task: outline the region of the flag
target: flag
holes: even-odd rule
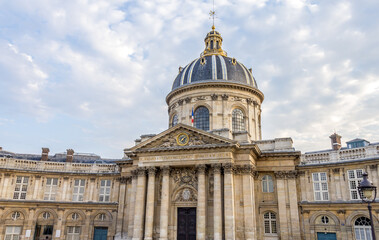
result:
[[[191,118],[192,126],[194,126],[194,112],[192,107],[192,117]]]

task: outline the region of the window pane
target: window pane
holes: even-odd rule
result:
[[[244,115],[242,111],[243,110],[238,109],[234,109],[232,113],[232,127],[233,131],[243,131],[245,130]]]
[[[205,107],[201,106],[196,109],[194,115],[194,126],[197,128],[207,131],[209,130],[209,110]]]

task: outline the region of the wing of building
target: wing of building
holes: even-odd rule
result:
[[[93,154],[77,154],[69,148],[66,153],[49,155],[49,148],[42,148],[42,155],[20,154],[0,150],[0,239],[35,239],[92,239],[96,240],[127,239],[140,240],[145,239],[176,240],[205,239],[295,240],[306,239],[347,239],[366,240],[371,239],[370,224],[367,207],[360,199],[357,189],[364,172],[368,172],[370,180],[378,187],[379,143],[371,144],[362,138],[347,142],[348,148],[341,147],[341,137],[337,134],[332,134],[332,149],[302,154],[294,149],[291,138],[261,139],[261,105],[264,99],[251,70],[222,50],[222,37],[214,28],[205,36],[205,48],[198,58],[179,68],[179,72],[166,99],[169,117],[168,129],[158,134],[144,135],[137,139],[135,146],[125,149],[123,159],[105,159]],[[374,224],[378,226],[379,205],[374,202]]]

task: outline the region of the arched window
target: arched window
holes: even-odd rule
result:
[[[360,218],[356,219],[354,226],[355,235],[355,239],[358,240],[372,240],[371,231],[371,220],[365,217],[358,217]]]
[[[264,228],[265,234],[277,234],[276,216],[276,214],[272,212],[266,212],[264,215]]]
[[[209,110],[205,107],[201,106],[196,109],[194,113],[194,126],[205,131],[208,131],[209,129]]]
[[[244,115],[242,111],[242,110],[238,109],[234,109],[232,113],[232,128],[234,132],[239,131],[245,131],[245,126]]]
[[[173,127],[178,124],[178,116],[175,114],[172,119],[171,123],[171,127]]]
[[[262,191],[265,192],[273,192],[273,180],[271,176],[269,175],[265,175],[262,179]]]

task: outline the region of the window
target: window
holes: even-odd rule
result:
[[[265,234],[275,234],[277,233],[276,222],[276,214],[272,212],[266,212],[264,215],[264,224]]]
[[[242,111],[243,110],[238,109],[234,109],[232,113],[232,128],[234,132],[243,131],[245,131],[245,126],[244,115]]]
[[[79,214],[77,213],[73,213],[71,216],[72,219],[74,220],[78,220],[79,218]]]
[[[26,199],[26,195],[27,191],[29,177],[26,177],[18,176],[16,180],[16,185],[15,187],[13,199]]]
[[[99,201],[102,202],[109,202],[110,200],[111,182],[111,180],[101,180],[100,186],[99,197]]]
[[[105,221],[106,219],[106,215],[103,213],[102,213],[98,215],[98,219],[102,221]]]
[[[172,127],[173,127],[178,124],[178,115],[174,115],[172,119],[171,126]]]
[[[371,231],[371,220],[365,217],[359,217],[355,222],[354,226],[355,238],[357,240],[372,240]]]
[[[45,227],[44,225],[43,234],[44,235],[52,235],[53,233],[53,225],[46,225]]]
[[[80,239],[80,235],[81,229],[79,226],[68,226],[67,232],[67,236],[66,240],[78,240]]]
[[[16,211],[17,212],[13,212],[11,216],[12,220],[18,220],[19,219],[21,215],[20,212]]]
[[[353,200],[360,199],[358,192],[358,187],[363,178],[362,177],[363,170],[362,169],[358,169],[356,170],[348,170],[348,175],[350,194],[350,198]]]
[[[85,180],[83,179],[75,179],[73,193],[73,201],[83,201],[84,192],[85,186]]]
[[[5,240],[18,240],[20,239],[21,227],[22,226],[8,226],[6,227],[5,236]]]
[[[42,215],[43,219],[48,220],[50,217],[50,213],[48,212],[44,212]]]
[[[56,195],[58,182],[58,178],[47,178],[46,183],[45,191],[44,196],[44,200],[49,200],[53,201],[56,200]]]
[[[273,192],[273,180],[271,176],[267,175],[265,175],[262,179],[262,191],[265,192]]]
[[[327,177],[327,176],[325,172],[320,172],[322,173],[313,173],[313,178],[314,196],[314,200],[317,201],[325,201],[329,200]]]
[[[194,115],[194,126],[205,131],[208,131],[209,129],[209,110],[205,107],[201,106],[196,109]]]
[[[326,216],[322,216],[321,218],[321,222],[324,224],[328,224],[329,222],[329,218]]]

